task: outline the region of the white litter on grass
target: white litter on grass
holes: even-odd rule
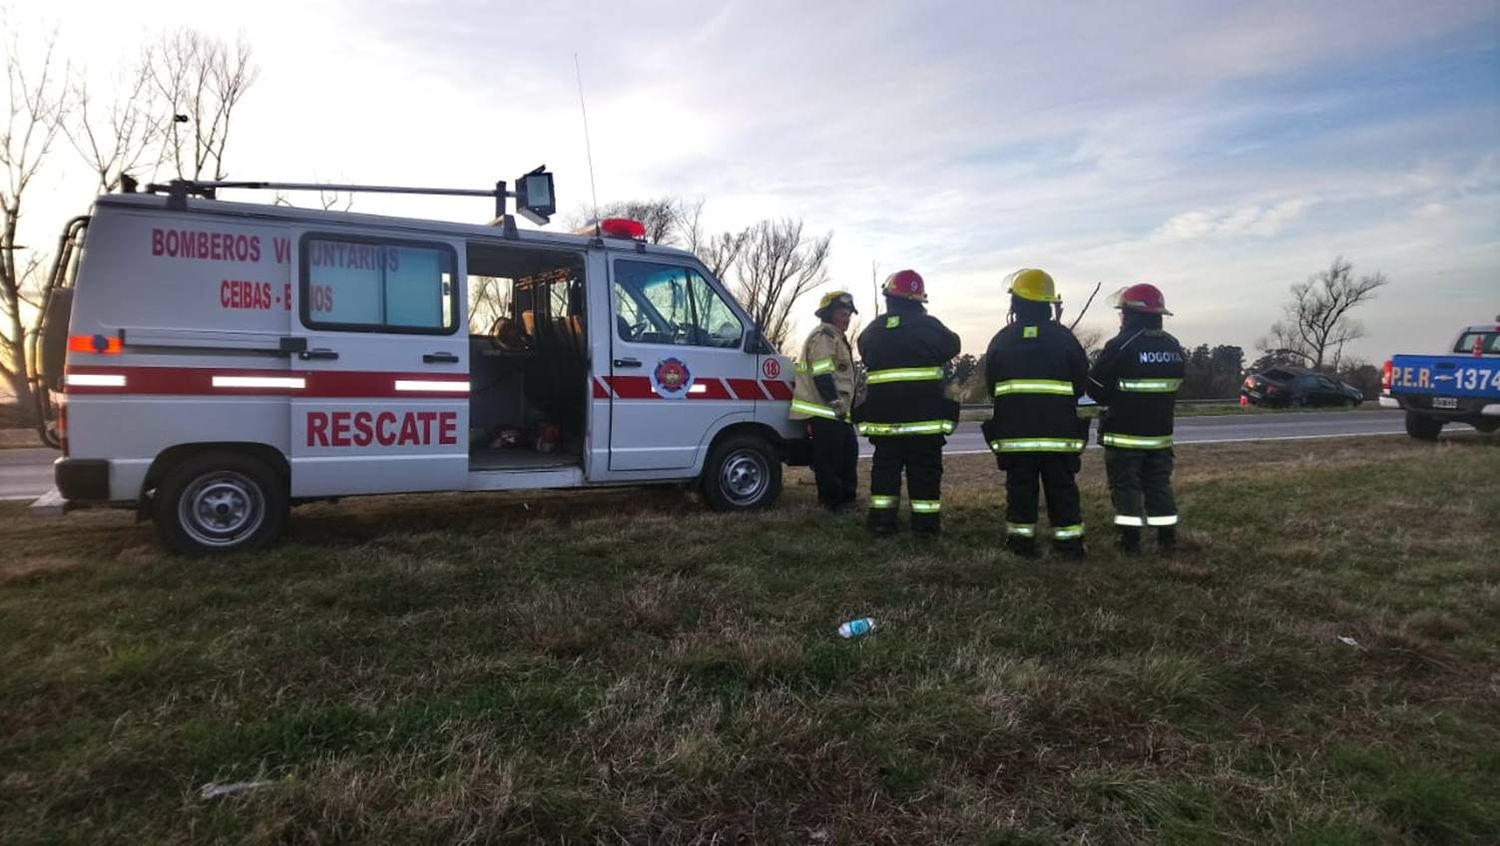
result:
[[[1358,641],[1351,637],[1345,636],[1338,636],[1338,640],[1345,645],[1356,648],[1360,647]]]
[[[273,785],[273,781],[250,781],[219,784],[211,783],[201,786],[199,795],[200,799],[206,800],[229,795],[233,795]]]

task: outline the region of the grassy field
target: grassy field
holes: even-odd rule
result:
[[[1185,548],[1175,559],[1123,559],[1109,548],[1099,455],[1088,455],[1083,478],[1094,552],[1088,563],[1022,562],[1000,552],[998,474],[984,456],[949,461],[944,539],[867,541],[857,515],[830,519],[815,509],[804,472],[791,474],[784,503],[768,515],[708,515],[680,491],[386,498],[298,508],[290,541],[268,553],[213,562],[171,559],[124,513],[82,513],[43,523],[8,503],[0,517],[0,842],[305,842],[1268,843],[1500,843],[1500,439],[1460,435],[1433,446],[1395,438],[1179,449]],[[834,636],[840,621],[869,614],[882,628],[852,642]],[[244,794],[200,799],[204,783],[269,781]]]

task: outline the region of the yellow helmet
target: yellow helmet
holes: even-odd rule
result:
[[[815,312],[816,316],[823,317],[833,306],[840,305],[848,307],[852,313],[857,313],[852,296],[847,291],[835,290],[823,295]]]
[[[1061,298],[1056,292],[1054,280],[1044,271],[1032,268],[1023,268],[1007,276],[1007,290],[1014,295],[1029,301],[1052,303],[1061,303]]]

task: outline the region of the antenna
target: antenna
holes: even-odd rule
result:
[[[589,174],[596,237],[603,237],[599,228],[599,211],[592,156],[585,100],[580,67],[577,52],[574,53],[575,69],[580,101],[580,109],[582,116],[586,151]]]

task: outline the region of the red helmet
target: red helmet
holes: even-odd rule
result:
[[[925,285],[921,276],[913,270],[905,269],[893,273],[885,280],[882,290],[885,296],[902,298],[924,303],[928,301],[925,291]]]
[[[1122,290],[1117,297],[1115,307],[1124,310],[1146,313],[1168,315],[1172,314],[1166,307],[1164,297],[1159,289],[1148,283],[1137,283]]]

